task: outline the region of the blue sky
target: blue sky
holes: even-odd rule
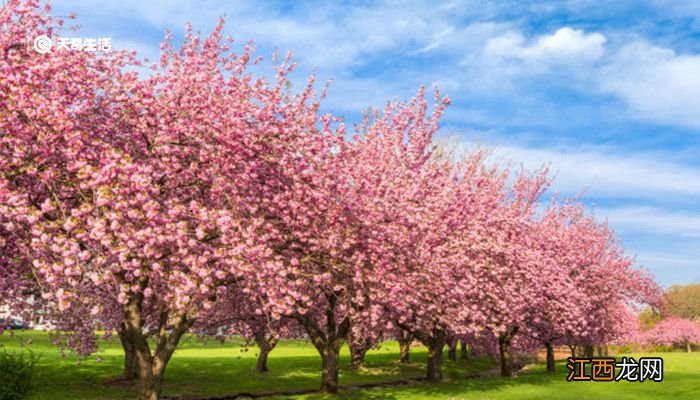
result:
[[[227,31],[241,43],[251,39],[257,42],[259,53],[269,59],[272,50],[293,51],[299,65],[295,78],[300,87],[314,68],[320,81],[332,79],[325,110],[355,122],[365,107],[383,105],[386,100],[411,97],[420,85],[437,85],[454,100],[446,114],[441,135],[464,147],[476,145],[492,147],[495,159],[510,160],[534,168],[546,162],[558,174],[553,188],[563,196],[585,191],[585,202],[599,218],[608,220],[638,263],[652,271],[663,286],[700,282],[700,2],[664,0],[636,1],[428,1],[394,2],[346,1],[272,2],[261,1],[61,0],[53,2],[55,14],[77,13],[82,32],[70,36],[111,37],[115,47],[133,49],[155,61],[166,28],[180,38],[187,21],[206,34],[221,15],[227,15]]]

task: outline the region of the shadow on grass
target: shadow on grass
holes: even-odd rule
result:
[[[262,375],[254,371],[255,360],[240,360],[234,369],[230,369],[231,375],[227,380],[226,388],[220,384],[221,368],[231,367],[230,359],[210,359],[208,369],[219,370],[218,376],[203,373],[203,371],[194,371],[187,361],[181,358],[176,373],[168,373],[166,380],[166,398],[175,399],[232,399],[308,395],[314,398],[338,398],[334,396],[326,396],[316,393],[320,383],[320,359],[311,357],[285,357],[276,361],[270,359],[270,371]],[[374,395],[373,391],[381,391],[377,398],[392,398],[391,392],[400,387],[399,392],[414,387],[435,390],[436,384],[424,384],[425,361],[423,356],[414,357],[414,361],[409,364],[401,364],[396,359],[396,354],[380,354],[369,355],[366,360],[366,367],[358,370],[349,369],[349,357],[341,357],[341,367],[339,378],[341,398],[357,396],[364,398]],[[488,358],[474,358],[469,360],[445,361],[443,373],[448,386],[445,393],[454,393],[455,388],[450,388],[450,382],[465,382],[467,375],[484,371],[496,366],[495,360]],[[188,371],[187,375],[180,375],[183,371]],[[183,386],[182,382],[192,382]]]
[[[235,396],[236,393],[253,393],[255,398],[260,394],[279,392],[286,395],[313,393],[319,388],[321,379],[320,373],[321,361],[317,355],[301,356],[281,356],[275,359],[273,351],[270,356],[269,363],[270,371],[261,375],[255,371],[255,358],[242,358],[233,362],[230,357],[207,358],[206,367],[202,366],[202,359],[179,356],[167,370],[163,394],[169,398],[210,398],[225,399],[246,397]],[[341,387],[352,391],[390,384],[403,386],[420,383],[425,375],[425,351],[416,351],[410,364],[403,364],[398,362],[396,353],[377,351],[368,353],[365,362],[365,367],[358,370],[349,369],[350,359],[346,353],[340,359],[339,383]],[[475,358],[469,360],[445,361],[443,371],[446,381],[464,379],[467,374],[484,371],[495,366],[495,361],[491,359]]]
[[[342,390],[338,396],[318,394],[300,398],[311,400],[349,399],[394,400],[410,398],[443,399],[456,399],[459,395],[474,392],[479,394],[479,398],[493,398],[491,394],[508,388],[515,387],[525,384],[536,385],[545,385],[564,380],[567,374],[563,372],[564,364],[561,364],[557,373],[551,374],[546,372],[538,366],[513,378],[503,378],[499,376],[467,379],[463,372],[459,377],[447,379],[442,383],[437,384],[424,382],[415,382],[407,386],[400,385],[385,387],[380,389]]]

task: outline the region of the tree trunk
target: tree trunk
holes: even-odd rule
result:
[[[584,357],[589,358],[593,358],[594,354],[594,346],[592,345],[585,345],[584,348]]]
[[[147,285],[147,278],[143,277],[138,281],[141,290],[130,296],[124,308],[125,339],[134,345],[138,383],[138,391],[137,400],[158,400],[161,390],[166,367],[182,336],[195,321],[187,318],[186,314],[180,313],[171,318],[170,311],[166,308],[161,309],[158,326],[158,332],[155,338],[156,350],[152,353],[143,328],[143,291]]]
[[[139,370],[139,391],[137,399],[140,400],[158,400],[162,389],[163,375],[161,374],[154,374],[151,367],[151,363],[142,359],[143,361],[137,362]]]
[[[376,331],[371,333],[364,337],[351,329],[348,336],[348,345],[351,357],[351,362],[350,369],[359,369],[364,367],[365,354],[373,347],[376,345],[378,338],[382,337],[381,331]],[[375,337],[373,334],[379,334]]]
[[[122,327],[117,333],[124,351],[124,365],[122,374],[121,379],[130,381],[131,380],[135,380],[137,377],[136,356],[134,344],[128,340],[126,333],[126,328]]]
[[[451,361],[456,362],[457,358],[457,341],[450,341],[448,344],[448,359]]]
[[[428,382],[436,383],[442,381],[442,364],[443,350],[445,343],[444,339],[437,338],[428,344],[427,369],[427,378]]]
[[[603,351],[604,349],[603,355],[604,357],[608,357],[609,355],[609,349],[607,344],[603,345]]]
[[[267,363],[268,357],[270,350],[265,349],[267,350],[260,349],[260,352],[257,359],[256,370],[256,372],[261,373],[267,372],[269,371]]]
[[[358,346],[350,345],[351,361],[351,369],[359,369],[364,367],[364,361],[365,355],[368,350],[365,346]]]
[[[333,346],[327,346],[322,353],[322,381],[320,391],[324,393],[330,393],[332,394],[337,393],[338,389],[339,353],[340,345],[335,348]]]
[[[143,347],[137,344],[136,348],[136,363],[138,379],[138,390],[137,400],[158,400],[162,387],[164,368],[167,361],[162,360],[158,361],[159,368],[155,368],[157,358],[152,356],[150,350],[147,346]]]
[[[555,359],[553,346],[551,343],[547,342],[546,344],[545,342],[546,350],[546,366],[547,372],[554,373],[555,371]]]
[[[165,333],[165,327],[161,326],[161,335],[158,339],[158,347],[153,356],[148,346],[141,346],[137,341],[136,350],[136,359],[137,373],[139,381],[139,386],[138,400],[158,400],[161,392],[166,367],[172,355],[181,336],[186,330],[185,326],[189,327],[192,323],[186,323],[176,323],[172,333],[170,334]],[[143,343],[147,343],[144,336]]]
[[[576,357],[576,345],[568,345],[568,346],[570,349],[571,353],[571,357],[574,358]]]
[[[686,347],[687,353],[691,353],[692,351],[690,341],[686,341]]]
[[[511,345],[510,340],[504,339],[502,335],[499,341],[499,347],[501,366],[501,376],[506,377],[512,377],[512,362]]]
[[[413,340],[413,335],[403,330],[398,339],[400,346],[400,363],[408,364],[410,361],[410,347]]]
[[[465,360],[469,358],[468,349],[467,345],[462,339],[460,342],[460,358],[463,360]]]
[[[326,296],[328,302],[324,327],[307,315],[298,317],[299,322],[303,325],[312,342],[322,358],[322,380],[320,390],[323,393],[335,394],[338,390],[339,353],[342,345],[347,338],[350,330],[351,322],[349,317],[346,315],[338,325],[335,314],[337,298],[334,293],[327,293]]]
[[[260,352],[257,359],[256,370],[259,373],[263,373],[269,371],[267,363],[269,353],[273,350],[276,345],[278,341],[278,337],[273,335],[268,337],[266,337],[264,332],[259,332],[255,334],[255,341],[259,348]]]
[[[514,336],[518,332],[518,327],[517,326],[510,328],[499,337],[499,348],[501,364],[501,377],[513,377],[513,364],[511,348],[511,342]]]

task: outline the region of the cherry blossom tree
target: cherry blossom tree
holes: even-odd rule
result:
[[[312,183],[294,186],[275,202],[289,205],[271,219],[279,223],[279,231],[284,233],[284,240],[276,247],[282,272],[273,270],[262,278],[271,292],[266,295],[271,301],[270,307],[280,314],[294,317],[303,325],[322,358],[322,392],[337,392],[338,357],[340,346],[348,339],[354,318],[361,324],[379,322],[382,308],[376,306],[377,286],[392,258],[382,250],[387,247],[378,224],[384,223],[389,202],[379,203],[387,199],[377,195],[377,191],[393,189],[393,181],[399,170],[393,162],[415,169],[427,160],[424,150],[430,143],[430,135],[437,130],[437,120],[444,105],[438,103],[432,116],[427,115],[427,104],[421,91],[410,103],[389,103],[381,115],[378,111],[371,112],[357,130],[357,135],[349,142],[344,142],[343,126],[334,135],[331,131],[326,134],[329,145],[319,150],[313,164],[308,167],[307,175],[314,174]]]
[[[668,345],[681,345],[685,346],[687,352],[691,352],[691,344],[695,344],[700,343],[700,324],[693,320],[674,317],[669,317],[662,320],[651,329],[643,334],[647,342],[655,344]]]
[[[304,161],[294,160],[285,160],[287,168],[282,173],[288,184],[287,189],[270,195],[270,207],[265,208],[266,218],[280,234],[271,239],[273,259],[256,271],[255,277],[266,301],[264,313],[276,318],[293,318],[303,327],[321,356],[322,366],[321,391],[332,393],[337,391],[340,348],[347,338],[351,324],[352,300],[356,293],[362,292],[363,284],[354,267],[362,253],[356,251],[360,244],[358,232],[360,225],[357,215],[349,211],[346,193],[348,182],[344,180],[344,164],[346,155],[343,149],[343,133],[336,134],[327,127],[314,145],[318,146],[310,157]]]
[[[407,107],[399,109],[386,108],[382,119],[375,118],[374,123],[365,125],[362,147],[364,165],[355,171],[362,175],[356,178],[365,185],[361,193],[371,207],[364,220],[372,222],[377,239],[371,249],[376,271],[382,271],[383,277],[378,279],[380,295],[375,298],[393,318],[400,329],[408,332],[429,347],[428,378],[434,381],[441,380],[440,363],[448,329],[446,313],[440,313],[444,306],[456,307],[456,297],[451,297],[442,289],[451,283],[442,279],[442,272],[447,270],[446,262],[440,265],[448,245],[443,243],[450,227],[444,221],[452,221],[451,196],[454,186],[450,183],[453,176],[450,161],[437,159],[431,141],[446,100],[436,94],[437,104],[430,118],[425,118],[427,107],[420,94]]]
[[[581,294],[578,308],[578,316],[570,325],[567,341],[571,344],[583,345],[587,355],[592,356],[594,346],[620,340],[628,334],[628,314],[644,303],[655,307],[659,305],[661,291],[647,271],[634,268],[634,260],[627,257],[613,231],[606,224],[597,222],[591,215],[583,217],[577,224],[576,235],[572,240],[578,240],[576,247],[578,251],[571,253],[575,267],[570,270],[570,275]]]
[[[512,376],[512,365],[511,342],[525,322],[525,311],[536,298],[537,281],[541,274],[549,272],[537,264],[538,254],[528,242],[529,225],[535,211],[535,204],[548,185],[547,170],[542,170],[533,174],[521,172],[510,189],[505,191],[497,204],[495,210],[487,211],[487,218],[483,220],[482,235],[470,244],[464,243],[472,249],[472,260],[476,261],[474,268],[475,279],[485,283],[471,297],[467,303],[484,315],[483,320],[484,328],[498,337],[502,376]]]
[[[536,282],[537,295],[524,312],[527,317],[523,333],[544,344],[547,351],[547,370],[554,372],[553,344],[573,343],[583,346],[588,356],[592,356],[593,347],[621,340],[633,333],[635,322],[631,325],[626,322],[636,319],[631,315],[632,308],[641,304],[654,304],[659,297],[658,287],[644,271],[632,269],[632,260],[624,256],[612,232],[584,212],[583,206],[574,199],[559,205],[554,199],[538,220],[534,221],[528,232],[531,239],[530,247],[537,250],[536,264],[541,271],[550,271],[542,275],[547,277]]]
[[[46,300],[55,304],[60,313],[100,315],[104,290],[118,302],[126,338],[134,347],[141,399],[157,399],[166,366],[182,335],[210,308],[231,284],[251,275],[257,267],[273,263],[268,238],[276,233],[262,210],[272,193],[286,192],[284,177],[279,171],[286,159],[303,158],[308,144],[317,136],[317,106],[311,85],[295,96],[286,93],[286,78],[293,66],[286,61],[278,64],[276,81],[271,85],[263,78],[253,79],[246,71],[254,50],[247,45],[241,54],[228,53],[229,41],[223,41],[221,22],[209,37],[201,38],[188,30],[183,46],[176,50],[168,39],[163,43],[160,64],[146,79],[122,68],[134,60],[121,53],[101,58],[89,52],[37,54],[13,47],[41,34],[52,35],[51,18],[32,1],[12,3],[2,15],[2,47],[13,55],[3,58],[0,130],[2,134],[2,196],[8,236],[18,241],[19,264],[33,272]],[[147,339],[154,336],[154,349]]]
[[[530,247],[537,252],[536,267],[542,271],[549,271],[544,279],[538,280],[536,289],[538,293],[525,310],[525,320],[523,334],[540,342],[545,346],[546,354],[547,372],[555,372],[554,346],[563,342],[581,314],[581,306],[586,300],[585,294],[575,284],[572,275],[578,266],[572,257],[578,249],[576,245],[580,242],[578,236],[577,222],[584,216],[582,205],[571,202],[560,205],[554,199],[540,219],[533,221],[528,231],[531,241]]]
[[[64,21],[49,16],[50,7],[35,1],[14,1],[5,6],[0,14],[1,81],[0,100],[0,151],[2,155],[0,163],[0,207],[3,217],[0,259],[0,284],[5,286],[8,301],[15,311],[29,308],[42,313],[46,318],[55,322],[59,330],[74,332],[68,338],[68,344],[84,354],[94,350],[94,321],[83,318],[93,310],[85,305],[76,305],[70,313],[52,298],[51,290],[33,265],[36,258],[32,246],[44,239],[38,229],[33,229],[40,221],[60,231],[62,221],[70,211],[70,205],[63,208],[55,204],[71,201],[71,194],[60,192],[63,187],[78,187],[78,180],[75,162],[80,152],[86,159],[109,148],[102,140],[109,129],[108,114],[114,110],[108,106],[108,95],[99,93],[98,88],[107,91],[115,84],[113,78],[124,66],[137,64],[128,53],[114,52],[99,57],[87,52],[75,52],[39,54],[26,45],[39,35],[53,36],[62,29]],[[74,291],[82,297],[93,295],[95,299],[104,299],[105,290],[90,291],[84,283],[71,278]],[[92,138],[96,141],[89,147],[84,144]]]

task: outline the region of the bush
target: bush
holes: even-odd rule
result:
[[[14,352],[8,352],[3,349],[0,353],[0,400],[18,400],[24,398],[32,388],[32,379],[35,366],[39,359],[39,356],[34,355],[31,351],[18,353]]]

